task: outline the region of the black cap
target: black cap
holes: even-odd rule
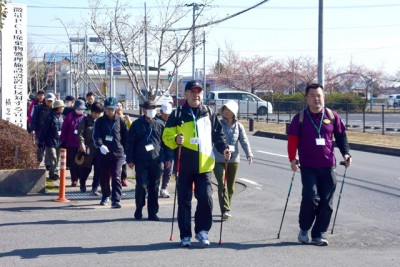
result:
[[[156,103],[155,105],[154,101],[150,100],[145,101],[143,104],[140,105],[141,108],[146,109],[155,109],[156,107]]]
[[[190,90],[194,88],[200,88],[202,91],[203,89],[201,85],[198,81],[194,80],[192,80],[188,82],[185,87],[185,91]]]
[[[73,96],[69,95],[65,97],[65,101],[72,101],[76,99],[73,97]]]

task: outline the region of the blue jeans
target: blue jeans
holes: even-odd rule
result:
[[[333,199],[337,181],[336,182],[335,168],[309,168],[301,167],[301,178],[303,186],[302,191],[302,198],[299,217],[299,225],[301,230],[309,230],[312,226],[311,233],[311,238],[317,238],[327,231],[333,211]]]

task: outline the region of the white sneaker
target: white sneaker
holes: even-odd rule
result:
[[[165,198],[170,198],[170,195],[166,189],[161,189],[160,192],[160,197]]]
[[[308,231],[306,230],[300,230],[298,237],[299,242],[300,242],[304,244],[310,243],[309,242]]]
[[[181,247],[191,247],[191,243],[190,239],[192,238],[188,237],[184,237],[181,241]]]
[[[207,235],[208,233],[205,231],[204,230],[200,231],[197,235],[196,233],[195,238],[205,246],[209,246],[210,244],[210,242]]]
[[[230,218],[232,216],[229,211],[225,211],[223,214],[223,219],[226,220]]]

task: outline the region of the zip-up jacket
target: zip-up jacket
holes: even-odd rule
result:
[[[163,145],[162,139],[162,135],[164,128],[164,123],[156,119],[152,119],[149,123],[146,119],[144,115],[133,122],[129,130],[128,134],[126,147],[127,147],[126,155],[127,157],[127,163],[132,163],[136,164],[137,161],[143,161],[160,160],[164,159],[169,160],[171,159],[170,150],[167,151],[162,149]],[[146,149],[146,145],[152,145],[154,149],[147,151]],[[161,153],[166,153],[162,156]]]
[[[192,109],[186,102],[183,106],[179,108],[169,116],[163,135],[163,142],[171,149],[177,149],[178,147],[176,140],[177,135],[183,134],[184,138],[184,142],[181,147],[180,168],[196,173],[203,173],[212,171],[215,164],[215,158],[213,152],[213,144],[218,152],[222,153],[228,146],[225,141],[225,136],[223,132],[221,124],[215,113],[208,107],[204,105],[200,105],[197,109]],[[177,157],[179,153],[175,152],[175,156]],[[196,144],[196,137],[198,142]]]
[[[96,120],[94,126],[93,132],[93,136],[92,136],[95,147],[99,149],[103,145],[107,146],[108,149],[113,156],[118,159],[124,158],[124,149],[126,142],[127,132],[128,130],[125,123],[125,120],[120,117],[116,114],[111,120],[105,115]],[[113,138],[107,138],[107,136],[111,136]],[[99,155],[103,155],[100,152]]]
[[[39,143],[43,143],[46,145],[44,146],[55,148],[60,146],[60,138],[59,133],[61,132],[61,128],[63,123],[63,119],[62,115],[52,110],[47,117],[46,120],[39,137]]]
[[[64,118],[64,122],[62,126],[60,140],[63,143],[69,148],[79,148],[79,139],[78,132],[79,122],[87,115],[83,114],[79,115],[75,111],[70,113]]]
[[[42,103],[44,104],[34,106],[33,110],[33,114],[31,119],[30,130],[36,132],[36,136],[40,136],[40,133],[44,125],[46,118],[51,110],[49,106],[46,105],[46,103]]]

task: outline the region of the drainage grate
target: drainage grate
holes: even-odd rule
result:
[[[67,190],[66,194],[66,198],[70,200],[100,200],[101,198],[101,196],[93,196],[90,191],[84,192],[85,193],[78,191],[68,192]],[[125,199],[134,199],[135,197],[135,190],[133,189],[131,190],[124,190],[122,193],[122,198]]]

